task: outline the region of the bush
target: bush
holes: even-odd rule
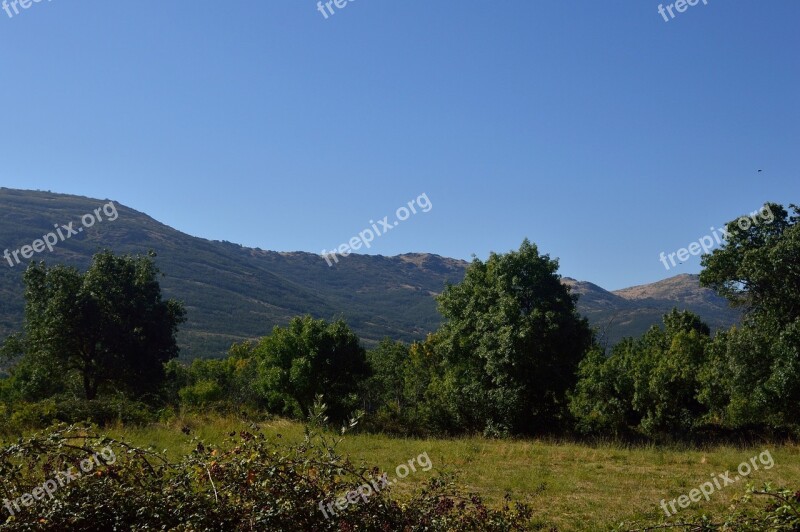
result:
[[[128,399],[121,395],[89,401],[73,397],[61,397],[35,402],[21,402],[10,405],[0,405],[0,434],[16,434],[49,426],[58,422],[66,423],[87,422],[102,426],[118,423],[133,425],[141,425],[157,420],[157,414],[146,404]]]
[[[488,530],[529,530],[532,511],[522,503],[497,510],[487,508],[478,497],[459,492],[452,477],[444,474],[431,480],[427,486],[402,505],[390,498],[390,486],[355,501],[344,510],[326,517],[319,507],[369,482],[378,482],[380,471],[356,466],[336,452],[338,441],[322,428],[307,428],[305,438],[298,446],[288,446],[271,441],[258,430],[230,434],[225,446],[217,449],[196,440],[194,450],[178,462],[169,462],[163,455],[104,436],[88,426],[60,426],[0,450],[0,487],[10,500],[32,491],[71,466],[75,472],[81,461],[103,449],[104,459],[111,452],[116,460],[100,463],[94,471],[58,488],[53,494],[10,516],[0,530],[62,530],[83,531],[106,530],[310,530],[331,531],[354,530]]]
[[[192,407],[202,406],[206,406],[212,403],[220,401],[223,397],[223,390],[217,383],[211,380],[201,380],[193,385],[180,389],[179,394],[182,404]]]
[[[13,407],[6,429],[12,431],[21,431],[27,429],[32,429],[50,425],[57,420],[57,409],[55,400],[52,399],[33,403],[19,403]]]

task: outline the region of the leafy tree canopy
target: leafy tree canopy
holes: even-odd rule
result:
[[[157,278],[158,270],[153,261],[154,253],[147,256],[116,256],[107,250],[94,255],[90,268],[83,274],[74,268],[57,265],[49,268],[45,263],[31,263],[24,275],[26,307],[23,334],[10,337],[2,348],[7,357],[22,356],[13,374],[24,394],[33,399],[49,396],[69,388],[76,377],[87,400],[95,399],[101,391],[122,391],[138,397],[158,391],[164,376],[163,364],[179,354],[175,336],[178,325],[184,321],[185,312],[181,304],[175,301],[164,301]]]
[[[543,429],[562,415],[564,394],[575,384],[577,365],[593,343],[593,335],[586,321],[576,313],[576,297],[562,284],[558,273],[558,261],[539,253],[537,247],[526,239],[518,250],[503,254],[492,253],[487,262],[475,259],[469,267],[462,284],[448,286],[439,299],[441,312],[447,321],[440,332],[441,344],[448,362],[448,376],[443,380],[452,384],[454,404],[459,405],[466,425],[474,429],[483,428],[489,432],[534,433]]]
[[[800,426],[800,223],[800,207],[789,205],[794,212],[792,216],[780,204],[768,203],[762,209],[762,223],[747,225],[743,217],[726,225],[730,235],[724,246],[703,257],[704,271],[700,275],[701,284],[714,289],[734,304],[746,307],[748,311],[744,323],[715,339],[712,353],[712,363],[704,376],[713,390],[715,414],[722,422],[733,427],[765,423],[773,427]]]
[[[265,398],[268,408],[275,413],[297,417],[305,417],[318,395],[323,395],[332,420],[344,420],[358,405],[358,388],[363,379],[369,375],[366,353],[357,336],[342,320],[330,323],[307,316],[294,318],[287,327],[275,327],[271,335],[262,339],[254,349],[253,354],[259,361],[258,388]]]
[[[703,257],[702,262],[705,269],[700,274],[701,285],[711,288],[737,305],[749,307],[750,312],[780,324],[791,323],[800,316],[800,212],[797,206],[790,205],[795,214],[790,216],[782,206],[774,203],[767,203],[755,218],[760,223],[745,223],[749,219],[744,216],[727,224],[728,238],[722,247]]]

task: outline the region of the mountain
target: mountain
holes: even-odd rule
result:
[[[188,321],[182,326],[179,338],[183,358],[224,355],[231,343],[267,335],[275,325],[284,325],[294,316],[305,314],[327,319],[343,317],[369,346],[386,336],[406,342],[422,338],[441,323],[434,298],[448,284],[462,280],[467,262],[428,254],[408,254],[391,257],[352,255],[331,267],[318,255],[304,252],[285,253],[248,248],[228,242],[212,241],[184,234],[120,203],[71,195],[0,188],[0,253],[8,249],[12,259],[0,258],[0,337],[20,328],[24,303],[22,277],[25,264],[16,264],[12,253],[52,232],[71,233],[64,227],[72,223],[74,234],[30,259],[85,268],[96,251],[106,248],[118,253],[145,253],[152,248],[157,254],[156,261],[164,276],[161,280],[164,296],[185,302]],[[610,293],[590,283],[564,279],[581,297],[579,308],[593,324],[610,331],[609,338],[640,334],[674,305],[694,310],[716,327],[734,324],[737,315],[725,309],[724,302],[698,285],[696,276],[680,276],[653,284]],[[82,216],[91,213],[103,220],[83,228]]]
[[[627,288],[610,292],[592,283],[579,281],[569,278],[563,278],[563,282],[570,287],[573,292],[579,295],[578,309],[593,325],[598,327],[601,341],[613,345],[626,336],[639,336],[654,324],[660,324],[662,316],[673,308],[686,309],[696,313],[711,327],[712,331],[728,328],[740,320],[742,312],[729,307],[728,302],[710,289],[700,287],[699,275],[681,274],[655,283]]]
[[[425,254],[408,254],[395,257],[352,255],[331,267],[318,255],[309,253],[283,253],[247,248],[228,242],[211,241],[191,236],[171,228],[138,211],[114,202],[118,217],[102,214],[102,208],[110,201],[47,192],[14,190],[2,188],[0,192],[0,254],[7,248],[11,253],[63,225],[73,224],[73,231],[82,228],[81,217],[98,209],[103,220],[55,245],[53,250],[35,254],[32,260],[45,260],[48,264],[61,263],[85,268],[96,251],[107,247],[117,253],[145,253],[152,248],[158,254],[156,261],[165,277],[161,280],[164,296],[184,301],[188,320],[182,327],[179,339],[183,358],[221,355],[235,342],[266,335],[278,324],[285,324],[294,316],[306,314],[328,319],[342,316],[369,345],[386,336],[407,341],[421,338],[438,326],[440,320],[433,295],[441,292],[447,282],[459,282],[464,274],[466,262]],[[0,336],[20,327],[23,308],[23,264],[10,266],[8,260],[0,257]]]

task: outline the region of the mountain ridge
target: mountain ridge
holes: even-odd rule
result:
[[[408,342],[419,339],[437,328],[441,321],[434,298],[449,283],[460,283],[469,262],[428,253],[409,253],[393,256],[352,254],[330,268],[319,254],[300,251],[276,252],[188,235],[115,200],[118,219],[105,220],[56,245],[52,252],[37,253],[32,259],[86,268],[96,250],[109,249],[117,253],[145,253],[152,248],[157,254],[156,261],[164,276],[161,281],[164,295],[182,300],[187,307],[187,320],[178,336],[183,358],[223,355],[232,343],[267,335],[275,325],[283,325],[296,315],[309,314],[324,319],[344,318],[368,346],[387,336]],[[738,314],[724,309],[725,301],[700,286],[695,276],[678,276],[654,283],[610,292],[592,283],[563,277],[562,281],[580,295],[579,309],[611,344],[624,336],[641,334],[674,305],[695,309],[715,329],[735,323]],[[38,239],[55,225],[73,222],[78,228],[80,217],[111,201],[74,195],[0,188],[0,249],[17,249]],[[19,329],[22,319],[22,265],[10,267],[0,268],[0,336]]]

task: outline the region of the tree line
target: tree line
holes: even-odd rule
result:
[[[484,434],[493,437],[557,434],[647,438],[713,436],[731,431],[800,435],[800,236],[798,207],[769,204],[775,222],[742,229],[734,222],[728,223],[729,239],[702,260],[701,282],[745,310],[742,323],[712,336],[708,325],[691,312],[674,309],[640,338],[627,338],[607,351],[598,343],[595,332],[576,310],[577,297],[561,282],[557,263],[526,239],[516,251],[472,260],[461,283],[447,286],[437,299],[444,324],[424,339],[409,345],[388,339],[368,351],[345,322],[298,317],[259,340],[233,344],[226,358],[179,363],[176,334],[187,313],[179,302],[163,299],[153,256],[115,256],[107,251],[97,254],[86,273],[58,265],[31,264],[24,276],[26,301],[24,330],[6,339],[1,353],[14,362],[9,377],[0,382],[0,407],[16,418],[96,416],[99,410],[113,417],[132,405],[131,418],[171,408],[238,410],[304,419],[320,394],[326,400],[332,421],[345,421],[360,411],[367,429],[406,435]]]

